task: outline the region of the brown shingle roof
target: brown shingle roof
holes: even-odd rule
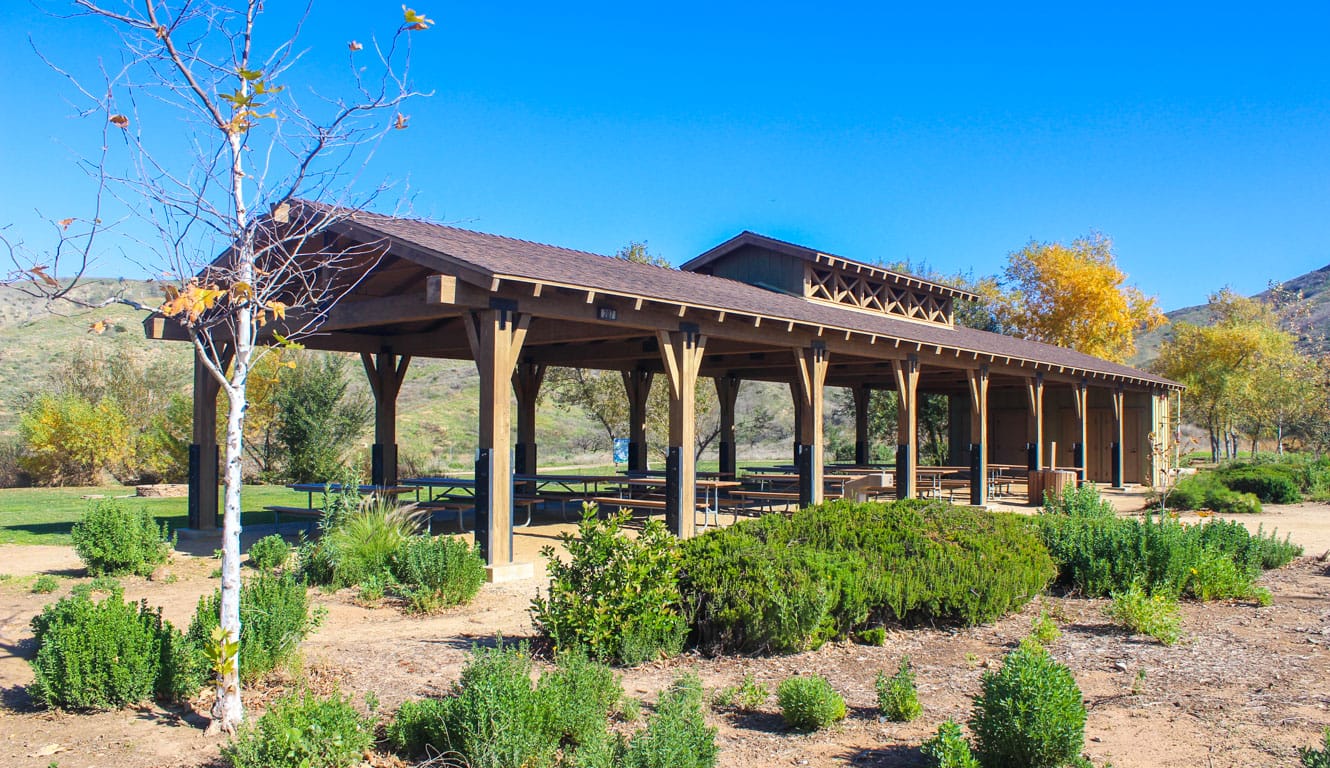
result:
[[[870,334],[933,346],[1064,367],[1075,373],[1094,373],[1179,389],[1178,383],[1122,364],[1111,362],[1066,348],[963,327],[948,327],[911,321],[814,302],[724,278],[644,264],[580,251],[409,219],[357,212],[350,218],[359,225],[495,277],[564,285],[742,314]]]

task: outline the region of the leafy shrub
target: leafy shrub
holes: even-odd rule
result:
[[[467,603],[475,597],[485,580],[485,565],[477,549],[470,547],[461,539],[453,537],[410,536],[392,556],[390,563],[391,574],[402,586],[400,590],[412,612],[427,613],[446,607]]]
[[[385,581],[391,579],[391,565],[394,557],[420,528],[420,512],[414,508],[397,506],[390,501],[374,499],[348,512],[335,508],[329,511],[327,524],[319,541],[301,548],[301,571],[313,582],[340,588],[362,583],[376,577]]]
[[[856,636],[856,641],[862,644],[879,647],[884,646],[886,642],[886,632],[884,627],[873,627],[859,632]]]
[[[1258,513],[1262,510],[1260,500],[1252,493],[1241,493],[1225,485],[1215,473],[1207,472],[1181,478],[1167,498],[1172,508],[1189,510],[1198,509],[1209,509],[1223,513]]]
[[[324,482],[343,473],[345,455],[369,422],[373,410],[366,397],[348,391],[347,360],[335,355],[321,355],[316,359],[303,359],[293,368],[283,372],[274,399],[276,410],[275,439],[286,457],[286,476],[290,482]]]
[[[92,575],[119,575],[131,573],[146,576],[170,558],[171,544],[165,523],[158,524],[145,507],[134,510],[117,499],[94,501],[85,516],[71,527],[71,536],[77,553]]]
[[[1134,633],[1148,635],[1167,647],[1177,642],[1181,636],[1181,624],[1177,601],[1163,592],[1157,592],[1151,595],[1135,583],[1126,591],[1113,594],[1111,604],[1106,611],[1109,617]]]
[[[1055,516],[1040,516],[1035,522],[1059,569],[1059,581],[1090,596],[1103,596],[1126,589],[1137,582],[1149,593],[1162,592],[1178,596],[1184,592],[1204,554],[1208,551],[1229,558],[1250,585],[1263,569],[1279,567],[1301,554],[1301,548],[1260,529],[1253,535],[1239,523],[1214,520],[1199,525],[1185,526],[1173,519],[1148,517],[1144,519],[1079,519]]]
[[[280,534],[271,534],[256,541],[249,547],[249,561],[252,566],[263,571],[271,571],[284,565],[290,557],[292,549]]]
[[[1323,749],[1309,748],[1299,748],[1299,755],[1304,768],[1330,768],[1330,727],[1323,732]]]
[[[754,710],[760,708],[771,695],[766,686],[756,681],[752,675],[745,675],[739,684],[718,689],[712,697],[713,706],[722,709]]]
[[[1057,641],[1061,635],[1061,631],[1056,622],[1046,611],[1041,611],[1040,615],[1032,621],[1031,636],[1042,645],[1046,647]]]
[[[250,580],[242,586],[240,593],[240,672],[242,680],[250,682],[285,664],[293,658],[301,641],[319,625],[322,615],[310,611],[305,584],[290,574],[278,575],[263,574]],[[197,652],[201,656],[219,622],[220,590],[200,598],[186,637]]]
[[[1115,512],[1110,502],[1100,496],[1097,486],[1092,483],[1087,483],[1078,487],[1073,483],[1064,487],[1060,495],[1046,493],[1042,510],[1042,514],[1059,515],[1080,518],[1091,518],[1114,517]]]
[[[223,755],[236,768],[287,768],[294,765],[303,768],[346,768],[361,764],[365,754],[374,744],[374,721],[362,715],[341,695],[320,696],[305,692],[292,692],[274,701],[270,708],[253,724],[242,726],[234,741],[222,748]]]
[[[630,768],[711,768],[716,764],[718,749],[715,739],[717,729],[705,726],[702,686],[696,675],[689,673],[676,680],[670,688],[661,694],[654,711],[645,728],[632,737],[620,765]]]
[[[884,717],[889,720],[899,722],[909,722],[919,717],[922,713],[922,708],[918,700],[915,678],[908,656],[901,659],[897,672],[889,677],[883,672],[879,672],[875,684],[878,706]]]
[[[119,588],[100,601],[93,601],[90,590],[82,590],[45,607],[31,622],[37,651],[30,661],[35,678],[27,690],[39,705],[71,709],[109,709],[139,703],[151,697],[176,700],[197,690],[198,671],[180,633],[145,603],[125,603]]]
[[[681,651],[687,628],[681,609],[678,578],[680,554],[677,541],[658,519],[649,521],[635,539],[621,532],[629,516],[622,512],[598,521],[595,506],[586,506],[576,535],[566,533],[560,537],[571,559],[567,563],[556,557],[552,546],[542,549],[550,576],[548,597],[537,596],[530,610],[535,624],[559,649],[583,648],[593,658],[630,665]]]
[[[778,686],[777,697],[784,720],[790,727],[801,730],[818,730],[845,718],[847,713],[845,701],[823,676],[797,676],[786,679]]]
[[[19,461],[20,467],[39,485],[96,485],[104,473],[114,473],[131,457],[133,444],[130,424],[123,411],[115,402],[105,397],[95,402],[77,393],[57,394],[44,393],[38,396],[20,416],[19,432],[25,450]]]
[[[37,577],[31,586],[30,591],[35,594],[49,594],[55,591],[59,588],[60,584],[59,578],[51,574],[42,574]]]
[[[814,648],[833,637],[848,636],[858,627],[890,621],[957,621],[969,624],[991,621],[1021,606],[1044,588],[1055,572],[1048,553],[1020,517],[916,500],[886,504],[836,501],[798,511],[791,516],[768,516],[712,531],[684,542],[680,590],[691,609],[697,641],[704,649],[731,652],[762,650],[784,652]]]
[[[143,479],[150,482],[182,483],[188,479],[189,447],[192,442],[192,400],[180,393],[173,393],[164,410],[152,416],[139,438],[136,448],[136,460]]]
[[[1257,598],[1264,594],[1268,604],[1268,592],[1252,584],[1252,576],[1244,569],[1239,568],[1232,558],[1216,551],[1207,549],[1203,550],[1199,559],[1189,572],[1189,577],[1186,582],[1186,591],[1198,600],[1204,601],[1228,599]]]
[[[934,768],[979,768],[979,763],[973,755],[969,743],[962,734],[959,723],[949,719],[940,725],[934,737],[924,742],[920,750],[924,756],[931,758]]]
[[[1068,669],[1054,660],[1041,645],[1026,642],[1006,656],[1001,669],[984,673],[981,683],[981,692],[975,699],[970,727],[975,739],[975,752],[981,764],[987,768],[1022,766],[1030,768],[1055,768],[1076,759],[1083,747],[1086,712],[1079,689]]]
[[[1286,464],[1267,464],[1245,465],[1240,464],[1222,468],[1214,473],[1217,479],[1232,490],[1252,494],[1265,503],[1285,504],[1296,503],[1302,500],[1301,488],[1295,468]]]

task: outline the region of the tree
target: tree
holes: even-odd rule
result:
[[[322,355],[316,360],[303,361],[283,374],[275,395],[276,411],[275,439],[285,451],[285,478],[292,482],[318,482],[342,476],[349,449],[372,420],[373,406],[362,393],[348,393],[346,358],[332,355]]]
[[[105,22],[117,36],[121,60],[104,71],[105,85],[85,86],[76,75],[58,68],[90,103],[81,115],[98,122],[102,152],[90,161],[97,188],[93,215],[61,220],[62,230],[83,228],[75,244],[81,274],[103,222],[106,194],[152,234],[133,248],[151,251],[158,272],[167,275],[166,300],[156,311],[176,324],[192,343],[197,357],[227,397],[220,615],[213,728],[232,733],[244,717],[239,678],[240,499],[248,377],[269,335],[280,344],[316,330],[333,304],[373,266],[383,249],[380,244],[351,247],[324,233],[378,197],[385,187],[363,188],[357,173],[372,150],[388,133],[408,127],[401,106],[417,93],[408,81],[411,34],[430,28],[431,20],[407,7],[388,44],[345,42],[351,76],[344,94],[320,94],[301,82],[296,34],[303,18],[286,35],[261,26],[262,0],[185,0],[109,6],[94,0],[73,0],[80,15]],[[15,268],[7,280],[23,280],[52,296],[69,295],[54,258],[23,265],[23,252],[6,240]],[[55,257],[71,239],[62,233]]]
[[[1157,327],[1165,321],[1153,298],[1147,297],[1136,288],[1125,284],[1126,276],[1116,265],[1111,240],[1099,233],[1074,240],[1071,244],[1030,242],[1024,249],[1011,253],[1003,275],[1004,296],[997,312],[997,318],[1003,329],[1016,335],[1077,350],[1121,363],[1135,352],[1135,334]]]

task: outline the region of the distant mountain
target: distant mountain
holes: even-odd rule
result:
[[[1281,283],[1286,290],[1301,293],[1305,303],[1309,306],[1312,337],[1330,338],[1330,265],[1321,268],[1287,280]],[[1144,367],[1157,357],[1159,346],[1169,332],[1169,324],[1137,337],[1137,353],[1130,362],[1134,365]],[[1178,309],[1165,313],[1170,325],[1178,321],[1202,325],[1210,321],[1207,305],[1202,304]],[[1270,297],[1270,290],[1257,293],[1254,298],[1266,299]],[[1215,286],[1216,291],[1223,286]]]

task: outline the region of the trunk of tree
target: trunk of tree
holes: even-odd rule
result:
[[[249,310],[237,312],[237,345],[232,374],[228,384],[229,406],[227,414],[224,509],[222,540],[221,592],[219,626],[231,640],[238,641],[241,633],[240,608],[240,563],[241,501],[244,418],[247,400],[244,394],[252,350],[249,340]],[[210,729],[233,735],[244,718],[239,672],[242,648],[238,648],[226,673],[217,677],[216,696],[211,714],[213,720]]]
[[[1220,449],[1219,436],[1215,426],[1212,424],[1208,426],[1211,455],[1211,462],[1218,463],[1220,456]]]

